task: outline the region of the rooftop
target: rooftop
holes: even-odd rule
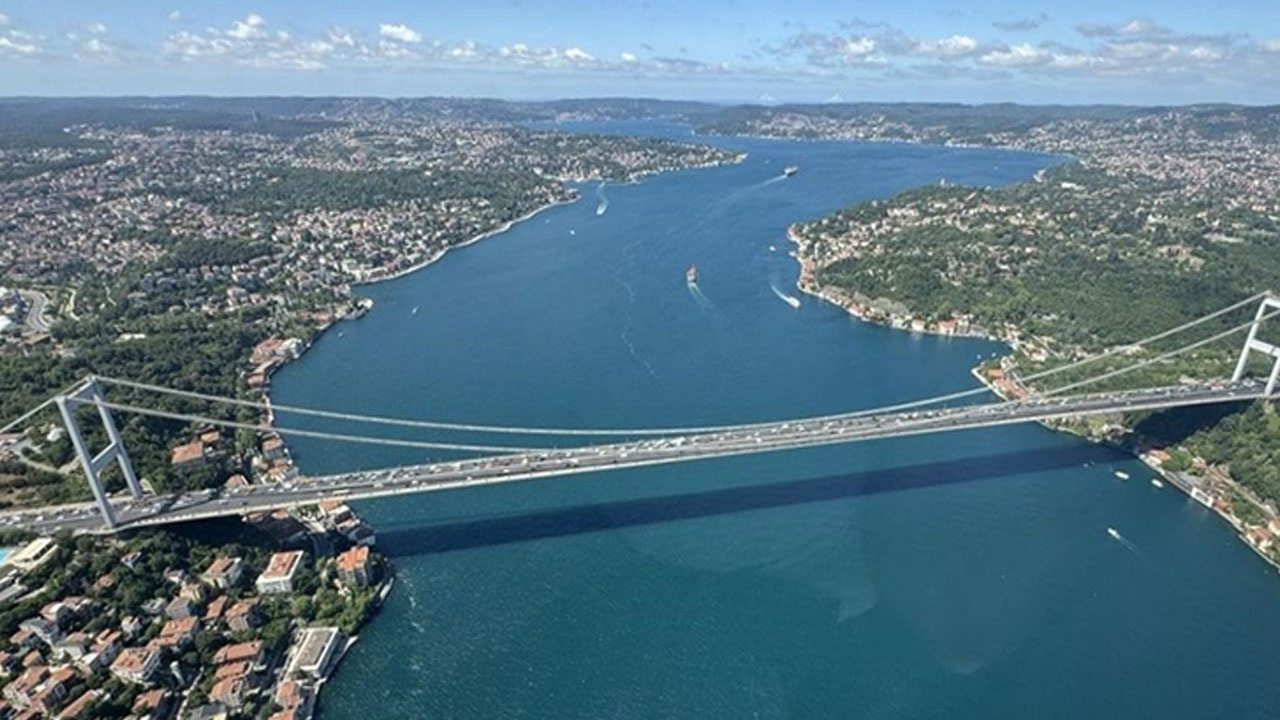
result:
[[[357,545],[339,555],[336,561],[339,569],[348,572],[353,572],[357,569],[367,565],[369,558],[369,547],[362,545]]]
[[[291,577],[296,570],[303,553],[299,551],[291,551],[287,552],[277,553],[272,555],[265,570],[261,573],[260,578],[270,579],[285,578]]]

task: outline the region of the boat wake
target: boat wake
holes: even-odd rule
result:
[[[701,309],[708,311],[715,311],[714,303],[706,296],[695,282],[689,282],[686,286],[691,296]]]
[[[1108,535],[1119,543],[1126,549],[1133,553],[1140,558],[1145,558],[1139,547],[1134,543],[1125,537],[1118,531],[1113,528],[1107,528]]]
[[[596,193],[598,200],[598,204],[596,210],[596,216],[603,216],[609,207],[609,202],[604,193],[604,182],[597,186]]]
[[[784,293],[775,285],[770,284],[770,287],[775,295],[793,308],[797,309],[801,306],[801,302],[799,298]]]
[[[611,278],[627,292],[628,300],[626,315],[626,320],[619,334],[619,338],[628,353],[637,363],[643,367],[648,374],[656,380],[661,380],[652,366],[639,352],[630,337],[630,333],[632,326],[632,318],[629,308],[635,304],[636,298],[634,290],[630,284],[623,280],[617,271],[611,273]]]

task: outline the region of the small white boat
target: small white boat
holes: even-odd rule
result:
[[[418,314],[419,310],[419,306],[414,306],[410,314],[414,315]]]
[[[1122,480],[1127,480],[1130,476],[1126,473],[1122,471],[1115,471],[1114,476]]]
[[[576,230],[570,228],[569,235],[572,235],[570,236],[576,235]]]
[[[1151,484],[1158,489],[1164,487],[1164,483],[1158,478],[1151,478]]]
[[[1106,531],[1108,535],[1114,539],[1119,540],[1121,537],[1120,533],[1116,530],[1114,528],[1108,527]]]
[[[768,248],[770,252],[776,252],[776,246],[773,245],[769,245]]]

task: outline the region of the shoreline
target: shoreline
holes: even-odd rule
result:
[[[1193,493],[1173,473],[1153,464],[1132,446],[1109,438],[1097,439],[1079,434],[1045,420],[1037,420],[1037,424],[1050,431],[1072,435],[1086,442],[1107,445],[1131,457],[1156,474],[1165,485],[1174,487],[1189,499],[1205,507],[1234,530],[1239,541],[1279,574],[1280,563],[1248,539],[1248,528],[1239,519]],[[794,232],[793,227],[787,227],[787,239],[796,245],[795,257],[801,268],[795,285],[799,291],[834,305],[861,321],[890,329],[942,337],[964,337],[994,341],[1010,346],[1012,341],[987,334],[972,333],[963,335],[899,327],[861,311],[852,300],[824,289],[813,279],[815,270],[813,261],[803,255],[804,244]],[[982,374],[980,364],[970,368],[970,374],[989,392],[1004,402],[1011,399]]]
[[[378,274],[353,281],[353,285],[361,286],[387,282],[401,278],[423,269],[439,261],[450,251],[467,247],[481,240],[507,232],[517,224],[533,218],[544,211],[559,206],[573,204],[581,200],[581,195],[575,192],[572,197],[543,204],[520,216],[504,222],[496,227],[478,234],[464,241],[442,247],[427,259],[414,265],[384,274]]]
[[[792,255],[799,265],[799,272],[795,286],[800,292],[827,302],[840,308],[852,316],[866,323],[917,334],[951,338],[955,337],[984,340],[1001,344],[1010,347],[1015,347],[1015,341],[989,333],[965,332],[943,332],[927,328],[901,327],[869,313],[862,309],[856,300],[846,297],[842,293],[822,287],[816,280],[816,268],[814,262],[804,254],[805,245],[802,239],[794,232],[794,224],[787,228],[786,237],[796,248]]]
[[[385,273],[374,272],[368,277],[350,280],[351,287],[369,286],[402,278],[431,266],[442,259],[450,251],[465,248],[485,239],[506,233],[520,223],[530,220],[546,210],[561,206],[574,204],[582,200],[583,196],[576,188],[568,187],[569,183],[582,183],[599,182],[601,186],[610,181],[606,178],[556,178],[569,192],[569,197],[544,203],[521,215],[475,235],[461,242],[444,246],[423,261],[404,268]],[[359,311],[335,318],[326,325],[319,327],[308,337],[303,339],[302,347],[295,356],[272,367],[268,374],[268,378],[285,366],[300,359],[322,335],[342,321],[359,319],[371,309],[374,303],[371,299],[357,297],[352,293]],[[633,174],[624,180],[613,182],[620,185],[637,184],[650,177],[683,170],[707,169],[742,163],[747,159],[748,153],[740,152],[732,159],[724,162],[712,161],[679,167],[664,167]],[[263,392],[263,402],[269,406],[271,402],[269,382]],[[273,423],[272,415],[268,412],[267,423]]]

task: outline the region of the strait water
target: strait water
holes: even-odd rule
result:
[[[358,504],[400,572],[396,589],[322,693],[322,720],[441,718],[1133,718],[1275,717],[1280,696],[1280,582],[1220,521],[1173,489],[1154,489],[1143,466],[1119,454],[1029,425],[389,499]],[[751,153],[743,165],[667,173],[633,185],[583,186],[581,202],[553,209],[407,277],[362,289],[377,302],[365,319],[342,324],[275,377],[273,393],[279,402],[504,425],[623,427],[753,421],[866,407],[974,386],[968,368],[1001,347],[982,341],[926,337],[870,326],[798,292],[784,227],[849,203],[940,180],[995,185],[1027,178],[1056,159],[1023,153],[885,144],[734,139],[712,141]],[[305,472],[318,473],[425,459],[430,454],[299,441],[290,444]],[[680,136],[682,127],[612,124],[584,128]],[[697,292],[685,286],[684,268],[693,261],[700,270]],[[778,179],[789,163],[802,169],[793,179]]]

